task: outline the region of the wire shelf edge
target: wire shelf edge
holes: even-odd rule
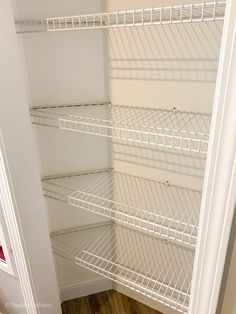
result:
[[[195,153],[205,155],[207,154],[211,116],[210,114],[182,111],[175,109],[170,110],[120,105],[114,105],[106,102],[104,103],[61,105],[57,106],[37,107],[31,109],[31,120],[33,124],[37,124],[42,126],[46,126],[88,134],[106,137],[131,143],[141,144],[164,149]]]
[[[172,24],[200,22],[220,21],[224,20],[226,1],[213,1],[211,2],[205,2],[158,7],[159,8],[146,8],[104,13],[100,13],[59,17],[54,17],[43,19],[19,20],[15,20],[17,33],[48,32],[52,32],[78,30],[99,29],[119,27],[124,27],[147,26]]]
[[[99,224],[86,227],[69,229],[60,233],[60,231],[51,234],[52,248],[54,254],[72,261],[78,265],[97,273],[113,281],[123,285],[154,300],[158,301],[180,312],[187,313],[189,303],[194,253],[150,237],[137,231],[112,223]]]
[[[160,182],[126,174],[121,172],[115,171],[111,168],[65,175],[66,174],[42,178],[43,191],[44,196],[60,201],[81,209],[109,218],[118,223],[163,239],[192,250],[195,250],[198,228],[198,221],[201,199],[201,192],[170,184],[169,182]]]

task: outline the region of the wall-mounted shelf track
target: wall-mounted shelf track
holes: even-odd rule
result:
[[[188,23],[199,22],[205,22],[223,20],[224,18],[226,1],[214,1],[210,2],[204,2],[170,6],[166,6],[155,8],[146,8],[105,13],[97,13],[93,14],[69,16],[48,18],[40,20],[16,20],[16,28],[18,33],[35,32],[45,32],[79,30],[96,29],[120,27],[145,26],[168,24]]]
[[[180,312],[187,313],[188,307],[194,254],[191,250],[184,249],[157,239],[138,231],[132,230],[123,226],[110,223],[90,226],[85,226],[56,232],[51,235],[53,252],[60,256],[71,260],[83,267],[99,274],[148,297],[158,301]]]
[[[109,103],[99,104],[73,105],[40,107],[31,109],[31,117],[32,123],[40,125],[54,127],[89,134],[112,138],[129,142],[149,145],[153,147],[170,149],[176,151],[192,152],[206,155],[208,147],[210,123],[211,123],[211,115],[207,114],[174,110],[167,110],[115,105]]]
[[[201,192],[181,187],[126,174],[115,171],[111,169],[107,169],[61,176],[45,177],[43,180],[43,192],[45,196],[61,201],[65,202],[73,206],[80,208],[111,218],[115,221],[137,229],[142,230],[188,247],[194,249],[196,243],[201,197]]]

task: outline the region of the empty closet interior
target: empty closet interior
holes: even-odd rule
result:
[[[211,118],[226,1],[205,2],[178,0],[138,0],[134,1],[96,0],[40,1],[16,0],[15,5],[15,19],[27,87],[30,110],[42,179],[42,186],[48,215],[49,227],[62,301],[72,297],[81,296],[81,287],[87,287],[88,294],[103,289],[115,289],[166,313],[188,312],[191,296],[191,283],[201,204],[201,194],[210,133]]]

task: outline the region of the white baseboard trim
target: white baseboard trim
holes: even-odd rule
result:
[[[132,290],[127,288],[122,285],[116,283],[112,283],[112,281],[105,278],[96,278],[92,279],[75,283],[64,285],[60,287],[60,292],[61,302],[78,298],[105,291],[111,290],[112,289],[123,294],[156,310],[166,314],[174,314],[179,313],[174,310],[160,303],[149,298],[139,294]]]
[[[112,288],[112,281],[109,280],[105,278],[95,278],[93,279],[79,282],[62,286],[61,288],[60,286],[61,294],[61,302],[85,296],[104,291],[111,290]]]

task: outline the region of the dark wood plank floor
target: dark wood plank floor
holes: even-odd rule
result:
[[[113,290],[108,290],[110,291],[103,292],[96,294],[76,299],[67,301],[62,303],[62,310],[63,314],[161,314],[161,313],[151,308],[124,295]]]

